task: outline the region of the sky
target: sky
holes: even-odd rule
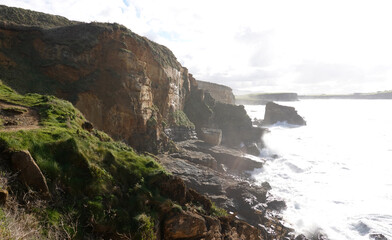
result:
[[[71,20],[85,21],[116,22],[124,25],[136,33],[170,48],[183,66],[188,68],[196,79],[213,82],[231,87],[237,95],[254,92],[295,92],[303,94],[370,92],[392,90],[392,1],[388,0],[245,0],[238,1],[228,0],[223,1],[219,0],[0,0],[0,4],[24,8],[64,16]]]

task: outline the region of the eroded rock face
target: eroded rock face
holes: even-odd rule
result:
[[[198,80],[197,83],[199,88],[211,94],[212,97],[216,100],[223,103],[230,104],[235,104],[235,97],[233,93],[231,88],[226,86],[209,82],[201,81]]]
[[[298,114],[294,107],[290,107],[277,104],[273,102],[268,102],[266,105],[265,115],[264,116],[263,125],[270,125],[274,124],[278,122],[285,122],[289,124],[298,125],[306,125],[306,121],[299,115]]]
[[[180,65],[171,51],[167,48],[138,35],[118,24],[82,23],[67,21],[62,21],[57,27],[55,20],[48,25],[44,23],[33,26],[28,22],[17,22],[12,19],[7,19],[8,15],[0,16],[0,78],[13,88],[22,93],[33,92],[52,94],[72,102],[95,127],[106,132],[116,139],[124,141],[141,150],[152,150],[151,142],[163,141],[161,121],[171,112],[178,110],[182,110],[186,96],[190,90],[190,81],[196,81],[188,75],[188,70]]]
[[[264,129],[252,126],[252,122],[243,106],[238,106],[230,104],[226,104],[215,100],[209,93],[197,88],[197,86],[192,86],[190,95],[185,104],[184,111],[192,122],[195,124],[198,135],[202,135],[202,128],[210,128],[221,129],[222,133],[222,139],[221,144],[231,147],[237,147],[242,144],[261,143],[261,139],[264,132]]]
[[[166,219],[164,223],[164,233],[165,239],[180,239],[195,238],[199,238],[203,236],[207,231],[206,225],[205,221],[203,217],[197,214],[188,211],[174,214]]]

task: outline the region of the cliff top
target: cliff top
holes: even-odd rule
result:
[[[164,46],[150,40],[133,32],[121,24],[113,23],[102,23],[96,22],[88,23],[73,21],[61,16],[43,13],[15,7],[9,7],[4,5],[0,5],[0,28],[23,30],[40,30],[51,36],[52,39],[73,44],[76,40],[80,40],[80,34],[86,34],[86,37],[81,38],[85,43],[82,44],[85,46],[91,46],[95,44],[97,40],[97,34],[104,32],[122,31],[125,35],[133,38],[137,41],[149,47],[152,51],[155,59],[162,65],[167,64],[174,67],[179,70],[181,66],[174,55],[171,50]]]
[[[56,15],[52,15],[34,11],[13,7],[9,7],[4,5],[0,5],[0,21],[4,21],[22,25],[35,26],[46,28],[55,27],[66,26],[78,23],[79,22],[71,21],[64,17]]]
[[[232,88],[231,88],[227,86],[215,83],[205,81],[197,80],[198,84],[203,84],[210,85],[218,87],[227,89],[231,91],[232,91]]]
[[[93,129],[86,130],[83,125],[86,121],[82,114],[68,102],[51,96],[34,94],[21,95],[0,82],[1,121],[0,134],[0,156],[2,160],[0,164],[0,177],[4,176],[8,154],[16,151],[25,150],[29,151],[46,178],[52,198],[50,209],[42,205],[37,206],[38,220],[56,225],[58,220],[65,221],[64,216],[71,214],[85,224],[109,224],[117,230],[124,232],[130,231],[135,233],[139,225],[150,218],[150,208],[139,203],[148,199],[163,199],[151,184],[154,179],[164,179],[167,174],[163,169],[153,158],[139,155],[131,148],[122,143],[114,141],[104,133]],[[12,124],[22,124],[19,120],[21,116],[26,115],[30,110],[37,112],[37,128],[32,129],[26,128],[13,131],[6,131],[13,115],[15,120]],[[20,187],[11,185],[13,192],[21,191]],[[57,220],[51,219],[52,214],[57,216]],[[70,223],[64,222],[66,229]],[[146,217],[139,220],[141,214]],[[0,185],[0,189],[7,186]]]

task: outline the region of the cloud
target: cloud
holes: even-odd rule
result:
[[[389,82],[392,77],[392,33],[389,26],[392,19],[389,9],[390,2],[386,0],[370,1],[349,0],[345,1],[332,0],[323,2],[310,0],[281,0],[277,1],[259,0],[228,1],[188,0],[111,0],[0,0],[1,4],[20,7],[64,16],[72,20],[85,21],[119,22],[134,31],[170,48],[180,61],[196,78],[225,84],[238,90],[255,91],[277,91],[320,92],[325,90],[342,91],[391,88]]]

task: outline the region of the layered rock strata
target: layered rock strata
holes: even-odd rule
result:
[[[57,16],[53,16],[20,9],[11,8],[0,6],[0,78],[20,93],[33,92],[52,94],[70,101],[99,129],[108,133],[113,137],[124,141],[141,150],[152,150],[154,144],[159,143],[162,137],[162,120],[168,117],[169,113],[182,109],[187,95],[190,90],[190,80],[188,70],[180,65],[171,51],[167,48],[138,35],[118,24],[85,23],[73,22]],[[12,14],[12,10],[18,11],[25,16],[42,16],[33,20],[26,17],[24,21]]]
[[[248,172],[263,166],[263,162],[257,158],[253,157],[249,155],[245,155],[241,152],[221,146],[212,146],[198,140],[190,140],[178,143],[179,151],[168,155],[159,155],[159,161],[170,171],[175,175],[181,177],[184,181],[186,186],[208,196],[214,202],[219,206],[235,214],[237,219],[242,219],[251,224],[259,229],[262,239],[294,239],[293,230],[285,226],[282,223],[278,213],[285,208],[285,203],[278,199],[274,199],[268,192],[271,188],[268,183],[264,183],[259,186],[252,181]]]
[[[198,80],[197,83],[199,88],[209,93],[216,100],[223,103],[230,104],[235,104],[235,97],[233,93],[231,88],[226,86],[214,83],[203,81]]]
[[[289,124],[296,125],[306,125],[306,121],[298,114],[294,107],[285,106],[277,104],[273,102],[270,102],[266,104],[264,119],[262,123],[264,125],[271,125],[280,122],[285,122]]]

